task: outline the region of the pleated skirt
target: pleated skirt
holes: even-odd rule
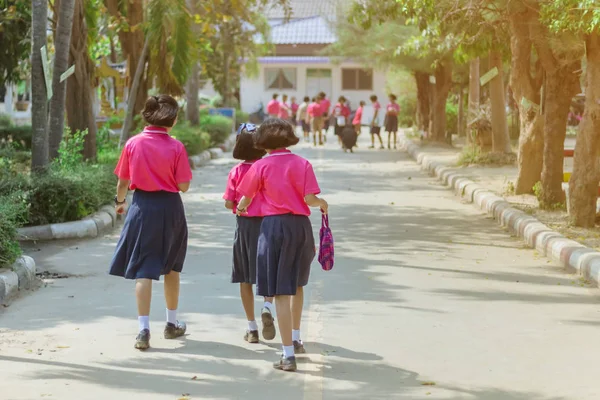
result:
[[[233,253],[232,283],[241,283],[256,284],[257,270],[256,272],[257,247],[261,229],[262,217],[249,217],[237,216],[236,230],[234,238]]]
[[[124,277],[128,279],[148,279],[159,280],[160,276],[168,274],[172,271],[182,272],[187,250],[188,232],[183,203],[179,194],[164,191],[154,192],[147,192],[136,190],[133,196],[133,200],[126,217],[125,223],[112,260],[109,274]]]
[[[312,227],[309,217],[287,214],[264,217],[261,226],[257,252],[257,294],[261,296],[290,295],[295,295],[298,287],[306,286],[309,280],[311,264],[316,252]]]

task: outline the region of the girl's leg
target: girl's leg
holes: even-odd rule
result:
[[[384,149],[384,147],[382,139],[381,134],[378,133],[377,136],[379,140],[380,144],[380,148],[383,149]]]
[[[390,132],[388,132],[388,149],[391,149],[391,141],[392,133]]]
[[[295,355],[292,337],[292,323],[291,302],[292,296],[288,295],[277,295],[275,299],[277,315],[277,320],[282,340],[284,358],[292,357]]]
[[[375,134],[373,133],[371,133],[371,144],[370,148],[374,148],[375,142]]]
[[[397,149],[397,132],[393,132],[393,139],[394,149]]]
[[[275,338],[276,334],[276,330],[274,324],[273,312],[272,311],[274,298],[264,296],[264,305],[261,312],[261,319],[263,327],[262,332],[263,338],[266,340],[271,340]]]
[[[151,305],[152,287],[152,280],[148,279],[137,279],[135,288],[137,305],[138,310],[139,334],[136,339],[135,348],[143,350],[150,347],[149,342],[150,337],[149,328],[149,314]]]
[[[321,130],[319,130],[319,145],[323,145],[323,131]]]
[[[164,276],[164,292],[167,310],[167,323],[164,332],[165,339],[173,339],[184,335],[186,330],[186,326],[184,323],[177,320],[177,312],[180,288],[180,272],[171,271],[170,273]]]
[[[245,340],[250,343],[259,343],[258,332],[258,326],[255,319],[254,306],[254,295],[253,291],[252,284],[244,283],[240,283],[240,296],[242,300],[242,304],[247,318],[248,324],[248,328],[244,337]]]
[[[306,353],[300,336],[300,329],[303,307],[303,302],[304,298],[303,291],[303,287],[297,287],[296,295],[292,297],[291,302],[292,329],[292,337],[295,353]]]

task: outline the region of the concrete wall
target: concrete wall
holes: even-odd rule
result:
[[[309,63],[295,64],[283,63],[279,64],[271,63],[260,66],[260,72],[258,77],[252,79],[242,74],[240,86],[241,107],[243,111],[251,113],[256,111],[259,107],[261,102],[265,108],[267,104],[271,99],[273,93],[286,94],[291,97],[295,96],[299,103],[306,94],[307,86],[306,70],[311,68],[332,69],[332,93],[327,93],[333,104],[341,94],[349,99],[353,109],[357,109],[360,99],[369,103],[369,98],[372,94],[376,94],[380,99],[382,105],[387,104],[386,81],[386,75],[385,71],[374,71],[373,82],[373,90],[365,91],[342,91],[342,67],[347,68],[362,68],[360,64],[347,62],[337,66],[327,63]],[[296,68],[296,90],[288,90],[282,91],[265,89],[264,67],[273,68],[287,68],[291,67]]]

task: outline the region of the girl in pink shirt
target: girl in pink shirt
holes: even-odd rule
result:
[[[237,216],[236,230],[234,238],[233,253],[232,283],[240,283],[240,294],[248,323],[248,328],[243,339],[250,343],[259,343],[258,326],[255,319],[253,286],[256,282],[256,261],[258,241],[262,219],[260,212],[260,201],[258,197],[248,208],[248,212],[243,216]],[[245,123],[239,127],[235,146],[233,150],[233,158],[244,161],[233,167],[229,174],[226,191],[223,197],[225,201],[225,207],[235,211],[242,196],[237,189],[248,171],[254,163],[265,155],[265,150],[254,149],[253,134],[256,130],[256,125]],[[275,339],[276,332],[274,324],[273,313],[273,297],[265,297],[264,305],[261,312],[261,318],[263,325],[262,333],[264,339],[269,340]]]
[[[272,99],[267,105],[267,113],[270,117],[275,118],[277,118],[279,114],[280,109],[280,102],[276,99],[278,99],[278,94],[276,93],[272,95]]]
[[[388,133],[388,149],[391,149],[391,137],[393,134],[394,142],[394,149],[397,149],[397,142],[398,120],[398,115],[400,110],[400,106],[396,102],[397,97],[393,94],[390,94],[389,97],[390,103],[386,106],[385,128]]]
[[[319,145],[323,145],[322,120],[323,122],[322,110],[316,98],[312,98],[311,102],[307,108],[307,114],[306,121],[310,126],[313,132],[313,138],[314,146],[317,146],[317,135],[319,139]]]
[[[370,126],[371,140],[371,144],[370,148],[373,149],[375,146],[375,136],[377,136],[379,140],[380,145],[380,149],[384,149],[383,140],[382,142],[381,133],[380,119],[381,115],[381,106],[376,95],[372,95],[370,98],[374,110],[374,114]]]
[[[318,207],[326,214],[328,210],[328,202],[316,196],[320,191],[312,166],[307,160],[290,152],[287,148],[300,142],[291,125],[285,121],[278,119],[268,119],[261,125],[254,137],[255,147],[265,149],[268,155],[251,166],[238,189],[243,196],[237,207],[237,215],[246,215],[256,199],[260,199],[259,214],[264,216],[261,226],[257,253],[257,291],[258,295],[275,297],[278,324],[283,344],[283,357],[273,366],[277,369],[288,371],[296,371],[295,353],[305,353],[304,347],[300,337],[300,326],[303,303],[303,287],[309,282],[310,266],[315,256],[315,245],[311,223],[309,217],[310,213],[309,206]]]
[[[366,103],[364,101],[360,101],[358,109],[357,109],[353,120],[352,123],[356,131],[357,136],[360,135],[361,131],[361,123],[363,111],[364,107]]]
[[[176,122],[179,108],[175,99],[167,95],[149,96],[142,114],[148,124],[142,133],[129,139],[125,146],[115,171],[119,179],[115,198],[116,212],[121,214],[125,211],[127,190],[135,190],[132,204],[127,214],[125,222],[110,268],[110,274],[136,280],[136,296],[138,311],[139,333],[136,339],[135,348],[142,350],[150,347],[149,315],[152,292],[152,280],[157,280],[164,274],[164,287],[167,310],[167,322],[164,332],[165,339],[172,339],[185,335],[186,325],[176,319],[179,296],[180,276],[186,255],[188,232],[184,208],[179,192],[186,192],[189,188],[192,175],[186,151],[182,143],[167,134]]]
[[[279,111],[278,116],[280,119],[289,120],[290,116],[290,111],[291,113],[290,107],[287,103],[288,96],[284,94],[282,97],[282,100],[279,105]]]
[[[348,118],[350,115],[350,110],[348,106],[346,106],[346,99],[344,96],[340,96],[337,103],[333,109],[333,116],[335,120],[334,134],[338,137],[338,141],[339,141],[341,145],[341,133],[344,128],[349,123]]]

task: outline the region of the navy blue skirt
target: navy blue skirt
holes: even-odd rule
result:
[[[147,192],[136,190],[133,196],[133,200],[128,212],[125,222],[110,268],[110,274],[128,279],[151,279],[156,280],[172,271],[181,272],[186,257],[188,233],[184,207],[179,193],[165,192]]]
[[[316,252],[312,226],[309,218],[305,216],[288,214],[284,215],[268,216],[263,218],[258,244],[257,255],[257,292],[258,296],[295,295],[298,287],[307,285],[310,273],[310,268]]]
[[[237,221],[234,239],[233,254],[232,283],[241,283],[256,284],[256,269],[257,249],[261,226],[263,217],[243,217],[237,216]]]

